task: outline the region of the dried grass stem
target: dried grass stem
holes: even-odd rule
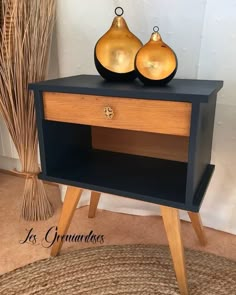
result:
[[[37,175],[39,171],[37,152],[38,143],[33,95],[28,89],[28,84],[45,79],[48,61],[49,46],[51,41],[52,31],[55,18],[55,10],[56,0],[0,0],[0,25],[0,112],[1,112],[17,150],[21,163],[23,172]],[[52,207],[48,199],[42,181],[35,177],[27,178],[25,184],[21,217],[27,220],[40,220],[49,218],[53,213]]]

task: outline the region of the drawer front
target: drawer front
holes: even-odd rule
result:
[[[178,135],[185,136],[189,136],[190,131],[191,103],[155,100],[150,100],[127,98],[112,97],[76,94],[45,92],[43,93],[44,115],[45,119],[49,120],[89,125],[131,130]]]

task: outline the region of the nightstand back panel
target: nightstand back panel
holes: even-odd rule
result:
[[[188,153],[189,137],[168,135],[164,134],[142,132],[119,129],[108,128],[100,127],[92,127],[92,147],[96,149],[125,153],[144,156],[177,161],[186,162],[188,161]]]
[[[191,106],[191,103],[185,102],[180,102],[156,100],[133,99],[120,97],[113,97],[97,96],[91,95],[45,92],[43,96],[44,113],[45,119],[49,120],[72,123],[121,129],[167,134],[185,136],[189,136],[190,132]],[[104,110],[108,106],[112,112],[112,117],[108,118]]]

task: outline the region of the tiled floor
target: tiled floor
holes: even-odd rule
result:
[[[47,185],[46,188],[51,201],[55,209],[55,213],[53,217],[46,221],[38,222],[27,222],[20,219],[21,199],[24,183],[24,179],[18,177],[0,173],[0,274],[4,273],[37,260],[49,257],[50,249],[44,247],[49,245],[45,241],[45,235],[49,228],[56,225],[59,215],[61,207],[61,203],[59,197],[59,189],[55,186]],[[167,244],[166,236],[164,230],[161,217],[154,216],[144,217],[115,213],[103,210],[98,210],[96,218],[92,219],[87,219],[88,207],[77,209],[68,232],[70,234],[88,234],[92,229],[95,234],[100,234],[104,235],[105,244],[153,243],[160,244]],[[186,222],[182,222],[183,239],[185,247],[210,252],[236,260],[236,236],[211,229],[206,228],[206,232],[208,239],[208,245],[204,248],[200,246],[196,238],[190,223]],[[66,242],[62,248],[62,252],[78,248],[87,247],[98,246],[98,244],[86,243],[72,243]],[[24,240],[28,232],[33,227],[32,234],[35,234],[37,239],[36,244],[27,243],[21,244],[20,241]],[[53,231],[49,237],[52,239],[54,235]]]

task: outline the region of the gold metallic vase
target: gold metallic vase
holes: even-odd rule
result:
[[[158,34],[159,29],[157,26],[153,28],[153,32],[149,41],[149,42],[144,45],[138,52],[135,59],[135,68],[137,72],[139,79],[146,85],[152,85],[161,86],[167,84],[175,76],[177,69],[177,58],[173,50],[167,45],[163,42],[159,33]]]
[[[123,17],[123,10],[121,7],[117,7],[115,10],[116,15],[109,30],[99,39],[95,46],[94,55],[95,65],[99,73],[103,78],[107,80],[118,81],[129,81],[134,79],[138,76],[135,71],[134,62],[136,54],[142,46],[141,42],[135,35],[130,32],[128,27]],[[118,10],[122,10],[120,14],[118,14]]]

